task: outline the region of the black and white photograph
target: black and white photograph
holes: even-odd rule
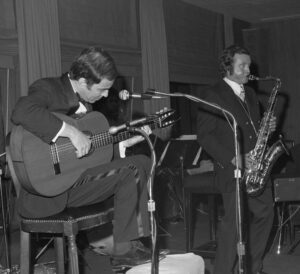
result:
[[[300,274],[300,103],[300,0],[0,0],[0,274],[265,274]]]

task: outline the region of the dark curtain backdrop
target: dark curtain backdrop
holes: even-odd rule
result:
[[[282,82],[282,87],[278,96],[278,101],[275,111],[279,120],[279,127],[284,134],[285,138],[293,140],[297,143],[300,143],[299,111],[300,99],[300,65],[300,34],[300,19],[284,20],[276,22],[265,23],[257,26],[253,29],[244,31],[245,44],[254,54],[254,58],[257,64],[257,74],[262,77],[267,75],[271,75],[280,78]],[[261,96],[264,101],[271,91],[272,87],[271,83],[259,85]]]
[[[224,33],[223,16],[188,4],[178,0],[164,0],[164,7],[168,54],[170,82],[193,83],[197,84],[210,83],[215,81],[218,74],[218,58],[224,46]]]
[[[172,128],[172,137],[177,137],[182,135],[197,134],[196,127],[196,121],[197,117],[198,109],[201,105],[201,103],[194,102],[190,100],[184,98],[172,97],[171,100],[171,108],[176,110],[180,115],[180,119]],[[172,92],[178,92],[192,95],[197,97],[201,97],[201,94],[206,87],[207,89],[207,85],[191,84],[171,82],[170,85]]]
[[[0,2],[0,69],[0,77],[1,97],[2,117],[4,126],[4,130],[5,134],[10,130],[11,126],[10,119],[11,111],[14,106],[16,101],[20,95],[19,78],[19,69],[17,68],[18,56],[18,41],[16,25],[16,18],[14,12],[14,1],[4,0]]]
[[[23,96],[28,94],[28,86],[34,81],[40,78],[56,76],[61,74],[61,63],[60,40],[58,20],[58,15],[57,0],[19,0],[15,2],[18,42],[19,56],[21,95]]]
[[[215,82],[219,78],[218,67],[218,58],[224,47],[224,18],[222,15],[205,10],[178,0],[164,0],[164,9],[167,41],[170,85],[170,93],[179,92],[197,96],[201,96],[201,87]],[[177,137],[182,134],[195,134],[195,122],[198,104],[187,99],[183,98],[173,98],[171,100],[171,107],[175,109],[180,114],[181,118],[173,127],[172,133],[172,137]],[[231,26],[225,25],[229,28]]]

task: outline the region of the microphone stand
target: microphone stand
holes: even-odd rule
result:
[[[239,164],[239,157],[240,153],[239,144],[237,138],[237,123],[235,118],[232,113],[218,105],[188,94],[180,93],[167,93],[149,90],[148,93],[151,94],[167,96],[172,97],[183,97],[193,101],[207,105],[220,111],[225,115],[225,117],[229,116],[233,122],[234,139],[235,157],[235,164],[236,168],[234,171],[234,176],[236,184],[236,202],[237,206],[236,210],[237,218],[237,225],[238,241],[237,245],[238,263],[238,273],[242,274],[244,271],[245,244],[243,241],[242,226],[242,211],[241,194],[242,196],[240,185],[241,174],[241,170]]]
[[[156,160],[156,156],[154,148],[150,138],[146,132],[140,128],[128,126],[127,129],[130,132],[137,132],[144,137],[148,144],[151,152],[151,167],[147,184],[149,196],[148,206],[148,210],[150,214],[150,224],[151,238],[152,244],[151,265],[151,274],[157,274],[158,272],[158,261],[156,255],[156,250],[157,230],[156,223],[154,214],[155,210],[155,202],[153,199],[153,184],[155,173]]]

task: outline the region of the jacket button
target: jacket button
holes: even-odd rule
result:
[[[252,139],[252,136],[250,134],[249,139]]]

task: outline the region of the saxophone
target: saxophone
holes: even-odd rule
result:
[[[254,196],[258,195],[263,192],[269,177],[272,168],[274,164],[280,156],[284,153],[288,153],[287,149],[282,139],[277,140],[270,148],[267,145],[268,140],[270,135],[270,128],[269,126],[271,117],[273,116],[273,112],[276,101],[276,97],[277,93],[281,86],[281,82],[279,78],[275,78],[271,76],[268,76],[264,78],[260,78],[249,74],[249,80],[275,80],[276,83],[272,91],[268,101],[268,106],[261,122],[256,143],[255,148],[251,151],[249,156],[253,163],[254,163],[251,169],[246,170],[243,176],[243,181],[245,184],[246,191],[250,196]]]

